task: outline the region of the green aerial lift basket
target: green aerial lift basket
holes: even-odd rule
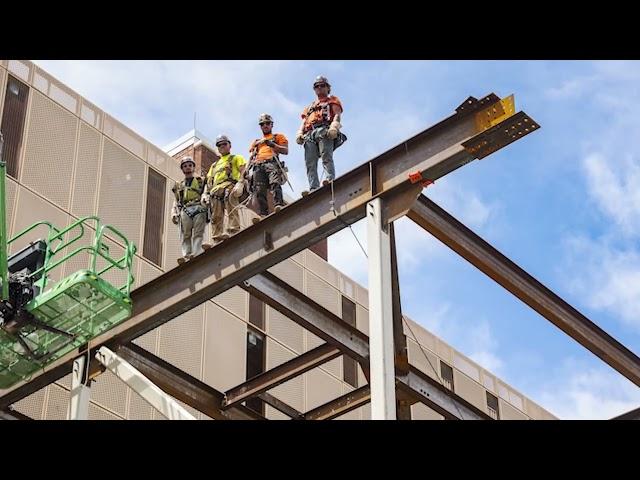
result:
[[[0,319],[0,389],[5,389],[30,376],[71,351],[85,345],[92,339],[131,316],[132,308],[130,289],[134,279],[131,272],[136,246],[112,226],[102,225],[98,217],[92,216],[81,218],[62,230],[45,221],[34,224],[6,241],[5,187],[5,165],[2,159],[2,138],[0,133],[0,268],[2,288]],[[9,258],[7,254],[10,245],[42,225],[48,227],[47,239],[32,242]],[[76,265],[83,255],[87,266],[56,282],[49,279],[48,273],[73,259]],[[126,277],[123,285],[116,287],[105,279],[107,273],[119,272]],[[119,243],[125,250],[119,259],[111,258],[109,244]]]

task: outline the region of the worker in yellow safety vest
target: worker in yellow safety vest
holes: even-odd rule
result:
[[[194,177],[195,163],[191,156],[186,156],[181,160],[180,167],[185,177],[182,181],[176,182],[172,189],[174,196],[171,217],[174,224],[179,225],[182,252],[182,256],[176,261],[181,264],[199,254],[203,251],[202,245],[204,232],[207,221],[207,209],[201,205],[201,199],[206,183],[202,177]]]
[[[246,163],[244,156],[231,154],[231,141],[226,135],[219,135],[216,139],[216,146],[221,157],[210,168],[207,174],[205,190],[200,203],[204,206],[209,205],[211,213],[211,238],[212,244],[203,244],[203,248],[207,249],[234,234],[240,230],[239,199],[243,192],[243,184],[242,179]],[[228,218],[225,234],[224,224],[225,212]]]

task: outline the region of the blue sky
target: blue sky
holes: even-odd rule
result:
[[[164,146],[193,128],[193,113],[197,111],[197,128],[212,139],[221,132],[231,136],[235,153],[245,153],[251,140],[260,136],[256,117],[266,111],[275,117],[275,129],[290,137],[288,164],[296,196],[306,185],[302,151],[293,141],[301,109],[313,99],[312,82],[316,74],[326,75],[346,108],[342,122],[349,141],[335,153],[338,176],[449,115],[469,94],[479,98],[493,91],[502,98],[514,92],[517,110],[524,110],[542,125],[542,129],[490,156],[459,169],[427,189],[424,193],[637,354],[640,348],[640,174],[640,121],[640,62],[527,61],[36,61],[41,67],[158,146]],[[561,418],[610,418],[640,405],[639,389],[454,253],[404,218],[397,225],[403,312]],[[367,262],[348,229],[330,238],[329,261],[366,287]],[[353,228],[366,246],[366,226],[361,222]]]

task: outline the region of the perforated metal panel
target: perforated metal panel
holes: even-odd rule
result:
[[[436,351],[436,337],[426,330],[421,325],[410,319],[405,317],[405,321],[403,321],[403,331],[407,337],[414,340],[423,346],[434,352]]]
[[[299,411],[303,412],[306,411],[305,407],[304,390],[304,381],[303,376],[298,376],[270,390],[269,393],[288,404]],[[267,338],[266,350],[267,362],[267,370],[271,369],[295,357],[296,354],[269,338]]]
[[[411,406],[411,414],[412,420],[442,420],[445,418],[425,405],[421,403],[417,403]]]
[[[314,334],[308,331],[304,331],[305,339],[305,351],[308,351],[313,349],[319,346],[325,342]]]
[[[453,370],[454,378],[454,386],[455,392],[470,403],[482,410],[485,410],[486,402],[486,390],[476,382],[455,369]]]
[[[338,379],[342,381],[343,373],[342,369],[343,361],[343,357],[341,356],[328,362],[322,365],[321,369],[331,374]]]
[[[357,303],[358,303],[366,308],[368,308],[369,304],[368,294],[368,290],[363,287],[359,285],[356,285],[356,297]]]
[[[298,353],[304,352],[304,329],[277,311],[268,306],[266,307],[267,317],[267,333],[273,338]]]
[[[245,323],[211,302],[206,302],[206,319],[204,365],[203,381],[221,391],[225,391],[245,381],[246,367],[246,343],[247,327]]]
[[[290,420],[290,418],[286,415],[274,408],[269,405],[265,405],[265,415],[267,419],[272,420]]]
[[[436,353],[443,359],[449,363],[453,363],[453,349],[447,344],[440,339],[436,339]]]
[[[202,379],[202,345],[205,307],[201,305],[177,317],[160,327],[159,357],[174,365],[198,379]]]
[[[35,420],[40,420],[43,418],[45,397],[49,387],[45,387],[17,402],[13,406],[17,411]]]
[[[148,282],[162,274],[161,270],[151,265],[142,259],[138,259],[138,265],[139,263],[137,278],[138,276],[138,285],[140,286]],[[152,353],[156,354],[157,352],[156,344],[160,327],[159,327],[135,339],[133,343],[147,350]]]
[[[248,321],[248,311],[247,313],[249,297],[248,293],[236,286],[213,298],[214,302],[237,316],[244,321]]]
[[[7,65],[8,70],[19,78],[28,83],[32,66],[31,62],[26,61],[14,60],[9,60]]]
[[[70,188],[76,143],[78,118],[38,92],[32,91],[30,118],[25,148],[25,153],[21,178],[23,183],[65,210],[69,210]]]
[[[7,71],[2,68],[0,68],[0,117],[1,119],[4,103],[5,93],[6,83],[7,73],[5,72]]]
[[[289,259],[288,259],[268,269],[268,271],[272,273],[302,293],[304,290],[304,271],[301,266]]]
[[[306,259],[306,269],[312,272],[325,281],[336,288],[339,288],[339,275],[337,270],[335,269],[324,260],[312,252],[307,252]]]
[[[35,195],[23,187],[19,187],[16,211],[20,211],[20,215],[16,215],[13,229],[14,235],[38,221],[47,220],[51,222],[59,228],[67,226],[68,222],[69,216],[65,213],[40,197]],[[27,245],[31,242],[40,238],[45,238],[48,234],[48,230],[45,226],[40,226],[22,237],[10,245],[10,253],[14,253]],[[62,273],[62,267],[51,270],[50,276],[52,280],[59,280]]]
[[[145,400],[139,395],[135,392],[127,387],[129,391],[129,397],[128,414],[127,418],[131,420],[149,420],[153,419],[153,414],[154,408]]]
[[[100,165],[101,141],[102,136],[97,131],[81,121],[79,135],[75,174],[72,197],[72,213],[79,217],[94,215],[96,210],[95,206],[96,196],[96,186],[98,182],[98,173]]]
[[[438,357],[427,349],[426,348],[422,348],[414,341],[408,338],[407,340],[408,356],[410,364],[414,366],[424,373],[435,379],[439,380],[436,370],[439,374],[439,366]]]
[[[138,135],[130,129],[105,113],[104,118],[103,132],[118,143],[141,159],[146,158],[146,142]]]
[[[306,258],[306,253],[307,249],[301,251],[290,257],[290,259],[291,259],[296,262],[300,265],[304,267],[305,266]]]
[[[337,289],[334,288],[310,272],[305,272],[306,278],[306,295],[339,317],[341,317],[341,299],[340,294]]]
[[[100,192],[98,202],[98,215],[104,223],[113,225],[140,248],[140,235],[142,219],[143,199],[145,180],[145,167],[143,162],[105,137],[103,148],[103,158],[101,168]]]
[[[45,413],[45,420],[66,420],[70,401],[70,395],[69,391],[53,384],[48,387],[49,389],[47,403]]]
[[[127,386],[107,369],[103,374],[99,375],[92,384],[91,389],[91,400],[100,406],[122,417],[126,416],[127,400]]]
[[[163,152],[152,145],[149,144],[147,147],[147,156],[146,161],[152,166],[161,172],[166,174],[167,168],[167,162],[171,161],[167,155]]]
[[[18,187],[17,183],[9,178],[6,178],[6,218],[7,226],[9,230],[9,237],[13,236],[13,231],[11,227],[13,223],[14,210],[16,199]]]
[[[480,381],[480,368],[474,364],[468,359],[464,356],[458,352],[454,352],[454,357],[453,364],[457,369],[465,374],[474,380],[479,383]]]
[[[55,382],[57,384],[60,386],[69,390],[71,389],[71,385],[72,375],[70,372],[69,374]]]
[[[175,268],[177,265],[177,258],[182,256],[181,251],[181,247],[179,227],[168,220],[166,224],[163,243],[165,247],[163,267],[165,271]],[[171,215],[171,209],[175,198],[171,190],[175,182],[168,180],[166,188],[165,211],[165,219],[170,219]],[[204,240],[208,239],[208,226],[205,230]]]
[[[483,371],[482,374],[484,387],[493,392],[496,392],[496,388],[495,377],[494,377],[485,371]]]
[[[316,368],[305,374],[304,373],[306,384],[306,394],[307,410],[313,409],[342,395],[342,383],[330,375],[318,368]]]
[[[80,118],[86,122],[90,125],[98,130],[102,130],[102,122],[103,114],[101,110],[94,105],[89,102],[85,99],[81,99],[82,103],[80,113]]]
[[[91,402],[89,405],[89,420],[121,420],[123,419],[113,414]]]
[[[355,301],[356,299],[356,284],[350,279],[344,275],[340,274],[340,289],[343,295],[344,295]]]
[[[369,320],[368,309],[364,308],[360,304],[356,304],[356,325],[357,329],[369,336]]]
[[[503,400],[504,399],[499,398],[500,418],[503,420],[526,420],[529,418],[525,414],[519,411],[515,408]]]

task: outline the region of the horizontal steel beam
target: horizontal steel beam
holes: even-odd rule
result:
[[[411,183],[417,179],[435,180],[485,154],[480,148],[489,140],[499,148],[524,136],[505,137],[498,142],[493,136],[509,130],[502,127],[508,123],[509,119],[483,132],[475,116],[500,101],[493,93],[480,100],[470,99],[451,116],[336,179],[330,187],[321,188],[289,205],[285,209],[242,231],[186,263],[167,272],[132,292],[133,313],[132,317],[92,340],[93,348],[105,345],[112,349],[121,344],[125,344],[293,255],[364,217],[366,204],[375,197],[384,198],[386,205],[385,216],[389,221],[405,214],[414,202],[421,185]],[[78,352],[74,351],[62,357],[46,368],[34,374],[29,383],[21,383],[0,393],[0,408],[21,399],[37,390],[37,379],[43,387],[67,374]]]
[[[251,420],[264,419],[262,416],[242,405],[238,405],[226,411],[222,411],[223,393],[193,377],[135,344],[131,344],[126,346],[122,346],[117,350],[117,354],[124,359],[151,381],[169,395],[216,420]]]
[[[243,284],[243,288],[262,299],[270,306],[295,322],[317,334],[344,353],[358,360],[367,369],[369,364],[369,340],[367,335],[351,326],[288,284],[269,272],[265,272],[252,278]],[[422,374],[413,366],[409,364],[407,376],[396,370],[396,380],[421,401],[448,418],[465,418],[491,419],[486,414],[457,395],[441,386],[436,380]]]
[[[266,271],[245,281],[238,286],[314,334],[329,344],[339,348],[353,358],[359,361],[368,363],[369,354],[368,345],[368,337],[358,329],[348,324],[331,312],[270,272]]]
[[[370,402],[371,397],[370,392],[370,387],[366,385],[311,410],[304,414],[304,420],[329,420],[341,416]]]
[[[272,395],[267,392],[264,392],[256,396],[274,408],[295,420],[299,420],[304,419],[303,414],[292,407],[283,401]]]
[[[96,358],[119,379],[124,383],[167,419],[172,420],[196,420],[196,418],[174,398],[145,376],[128,362],[104,346],[97,351]]]
[[[327,344],[323,344],[288,361],[250,379],[244,383],[231,389],[226,392],[222,407],[226,409],[254,396],[271,389],[291,379],[323,364],[341,355],[343,353],[334,346]]]
[[[498,283],[597,356],[631,381],[640,386],[640,358],[549,289],[432,201],[422,195],[407,215],[412,220]]]
[[[17,411],[18,410],[8,408],[6,409],[0,410],[0,420],[33,420],[32,418]]]
[[[454,394],[436,381],[413,366],[410,366],[410,370],[408,374],[404,376],[396,376],[396,380],[397,386],[405,390],[405,392],[415,397],[435,411],[443,415],[446,419],[455,420],[491,420],[492,418],[487,414],[457,395]]]

